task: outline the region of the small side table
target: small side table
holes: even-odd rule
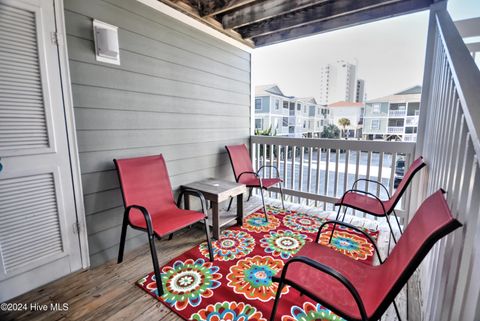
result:
[[[234,182],[210,178],[180,186],[183,189],[194,189],[202,192],[205,198],[211,202],[212,208],[212,215],[209,219],[210,224],[213,228],[213,237],[218,240],[220,236],[220,228],[237,219],[237,224],[241,225],[243,221],[243,195],[247,190],[246,185]],[[219,203],[231,199],[229,198],[237,196],[237,211],[236,216],[219,216]],[[185,195],[185,208],[190,209],[190,202],[188,192]]]

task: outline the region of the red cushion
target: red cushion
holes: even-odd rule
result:
[[[245,177],[245,179],[244,180],[243,175],[239,181],[239,183],[241,183],[247,185],[247,187],[260,187],[260,181],[258,178],[252,177]],[[281,182],[282,182],[282,180],[278,178],[266,178],[262,179],[263,188],[267,189]]]
[[[381,204],[382,202],[385,209],[388,214],[392,210],[390,201],[382,201],[381,203],[376,199],[370,196],[364,194],[353,192],[349,192],[344,195],[343,200],[339,199],[334,205],[343,205],[360,210],[367,213],[378,216],[385,216],[384,209]]]
[[[150,213],[151,218],[154,231],[159,237],[162,237],[204,219],[205,215],[202,213],[194,211],[179,209],[175,207],[159,212]],[[146,229],[146,223],[144,218],[140,211],[133,209],[130,213],[130,224],[136,227]]]

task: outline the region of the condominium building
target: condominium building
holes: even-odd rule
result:
[[[365,81],[366,80],[361,79],[357,79],[356,85],[355,102],[363,102],[366,100]]]
[[[365,107],[364,103],[360,102],[355,102],[339,101],[327,106],[330,112],[330,119],[331,123],[339,127],[342,133],[342,137],[349,138],[358,138],[362,137],[362,130],[364,107]],[[349,119],[350,125],[343,127],[338,121],[343,118]]]
[[[356,102],[357,77],[357,66],[346,61],[342,60],[339,60],[334,63],[327,64],[321,67],[320,74],[320,99],[319,103],[326,105],[339,101],[347,101]]]
[[[326,107],[318,104],[313,97],[305,98],[299,98],[292,96],[286,96],[277,85],[267,85],[257,86],[255,92],[255,130],[265,131],[271,128],[272,135],[295,137],[320,137],[320,133],[323,131],[323,127],[326,123],[326,119],[328,115],[328,111]]]
[[[416,141],[419,113],[420,110],[421,86],[415,86],[401,92],[388,96],[372,100],[366,102],[364,117],[364,121],[363,134],[365,139],[373,140],[374,139],[405,141]]]

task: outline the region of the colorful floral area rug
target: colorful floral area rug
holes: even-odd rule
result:
[[[263,211],[260,210],[243,219],[243,226],[234,226],[223,231],[219,240],[212,242],[214,254],[214,262],[210,262],[206,241],[171,261],[161,269],[164,294],[158,298],[154,272],[137,281],[137,285],[162,302],[185,320],[227,321],[265,321],[269,319],[278,285],[271,278],[281,270],[287,260],[296,254],[306,242],[314,241],[319,227],[326,219],[294,211],[284,211],[277,208],[268,207],[268,222],[265,221]],[[282,291],[282,296],[276,316],[276,320],[287,321],[334,320],[344,320],[287,285]],[[350,229],[337,226],[331,244],[327,244],[331,233],[331,227],[325,229],[320,238],[321,243],[354,259],[372,265],[374,252],[373,247],[363,235]],[[379,232],[365,229],[376,241]]]

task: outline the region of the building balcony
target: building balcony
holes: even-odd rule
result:
[[[389,110],[388,116],[391,117],[403,117],[407,115],[406,110]]]
[[[404,127],[396,127],[391,126],[387,127],[387,133],[390,134],[402,134],[404,131]]]

